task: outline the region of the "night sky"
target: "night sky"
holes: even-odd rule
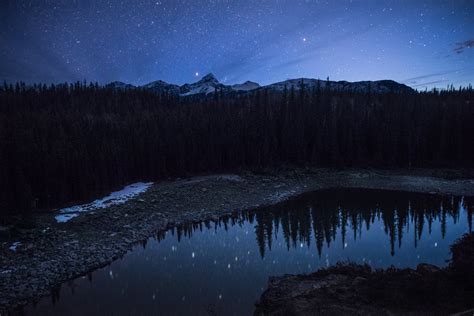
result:
[[[178,0],[144,1],[140,0],[120,1],[96,0],[39,1],[3,0],[0,4],[0,80],[34,82],[58,82],[84,80],[105,83],[116,80],[134,84],[143,84],[159,79],[178,84],[195,81],[208,72],[213,72],[221,82],[229,84],[250,80],[265,84],[292,78],[305,77],[347,81],[393,79],[419,89],[474,83],[474,0],[430,1],[259,1],[220,1]]]

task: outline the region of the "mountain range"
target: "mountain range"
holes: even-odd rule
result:
[[[289,89],[300,90],[302,82],[305,89],[311,89],[319,85],[321,89],[328,89],[333,91],[354,92],[368,92],[369,90],[374,93],[410,93],[415,91],[412,88],[392,80],[366,81],[351,82],[345,81],[334,81],[304,78],[296,79],[290,79],[264,86],[260,86],[257,82],[247,81],[241,84],[227,85],[221,83],[211,72],[195,83],[179,85],[173,84],[160,80],[154,81],[141,86],[136,86],[119,81],[115,81],[106,85],[109,87],[119,89],[140,88],[157,93],[168,93],[182,96],[201,95],[207,95],[213,93],[217,90],[225,93],[236,92],[244,92],[253,91],[259,89],[268,89],[276,91],[283,91],[285,88]]]

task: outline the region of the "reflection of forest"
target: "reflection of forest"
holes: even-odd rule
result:
[[[318,252],[321,256],[322,248],[325,243],[329,246],[339,232],[342,240],[342,246],[346,242],[347,234],[351,233],[354,239],[361,235],[364,225],[368,231],[376,219],[383,222],[385,233],[390,237],[391,255],[395,254],[395,245],[401,248],[403,236],[409,231],[413,236],[415,248],[425,228],[431,234],[433,222],[439,220],[442,237],[446,235],[447,219],[451,218],[456,223],[461,215],[466,213],[470,232],[472,229],[473,201],[465,198],[393,191],[350,189],[340,189],[336,190],[323,190],[303,195],[297,199],[284,202],[277,205],[257,210],[238,213],[234,216],[225,218],[216,224],[209,222],[179,227],[177,231],[178,239],[183,235],[188,236],[192,235],[193,230],[205,227],[222,226],[226,229],[230,225],[241,224],[247,221],[255,224],[255,232],[262,258],[267,247],[271,249],[273,236],[281,229],[288,249],[304,242],[309,248],[313,232]]]

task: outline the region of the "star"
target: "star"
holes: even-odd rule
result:
[[[261,84],[268,84],[297,76],[322,77],[333,74],[342,80],[354,81],[384,77],[396,80],[420,76],[421,68],[428,73],[441,73],[447,69],[457,69],[472,61],[472,54],[466,50],[461,55],[453,51],[456,43],[472,40],[469,24],[474,8],[463,1],[444,1],[434,2],[414,0],[409,10],[401,3],[385,0],[354,5],[344,1],[297,1],[298,5],[287,1],[267,2],[223,1],[222,10],[215,10],[218,1],[201,0],[187,1],[136,1],[130,0],[100,1],[89,10],[61,1],[27,1],[29,6],[10,6],[0,0],[0,12],[8,10],[9,19],[0,19],[0,43],[7,48],[1,51],[0,66],[0,81],[53,82],[75,81],[80,78],[105,84],[119,79],[135,85],[142,85],[159,79],[170,83],[183,84],[190,78],[198,79],[202,75],[200,70],[223,74],[219,81],[231,84],[240,83],[250,79]],[[472,82],[472,75],[467,71],[459,75],[451,74],[445,79],[457,85],[466,85]],[[435,51],[452,56],[440,63]],[[346,71],[338,73],[340,63],[357,60],[346,65]],[[57,56],[67,56],[69,63],[63,58],[64,65],[58,64]],[[24,65],[28,59],[28,71],[10,64]],[[429,47],[431,54],[425,54]]]

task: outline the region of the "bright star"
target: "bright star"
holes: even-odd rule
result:
[[[306,42],[308,40],[305,38],[303,38],[303,42]]]
[[[198,77],[199,75],[198,71],[197,73],[196,71],[195,76]]]

